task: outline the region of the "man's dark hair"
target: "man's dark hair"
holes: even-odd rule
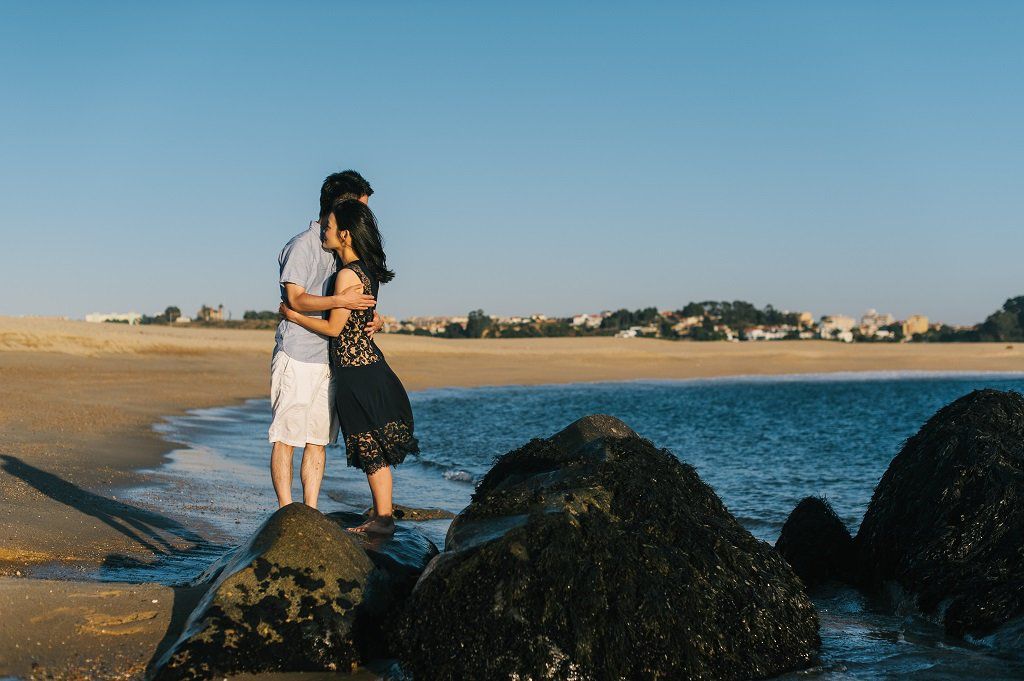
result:
[[[339,201],[350,199],[358,199],[364,196],[369,196],[373,194],[373,189],[365,178],[355,170],[346,170],[328,176],[323,183],[320,196],[320,217],[326,216],[330,211],[333,205]]]

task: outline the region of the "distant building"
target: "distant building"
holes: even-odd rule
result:
[[[186,324],[191,322],[192,318],[185,316],[178,316],[174,321],[175,324]]]
[[[407,332],[414,332],[418,330],[425,331],[431,334],[436,335],[445,333],[449,324],[458,324],[464,327],[468,321],[468,317],[449,317],[440,316],[436,317],[412,317],[402,321],[398,328]]]
[[[808,311],[798,313],[797,322],[799,326],[804,327],[810,327],[814,325],[814,317],[812,313]]]
[[[902,323],[903,334],[904,338],[910,340],[914,334],[925,333],[929,330],[929,321],[927,317],[923,315],[912,315]]]
[[[222,304],[215,309],[204,304],[197,313],[196,318],[201,321],[205,322],[218,321],[224,321],[224,308]]]
[[[603,319],[603,316],[599,314],[581,314],[573,317],[572,320],[572,324],[574,327],[595,328],[599,328]]]
[[[721,324],[715,324],[713,330],[717,332],[723,333],[728,341],[738,341],[736,334],[729,326]]]
[[[90,313],[85,316],[85,321],[91,323],[101,323],[108,322],[127,323],[131,325],[138,324],[142,317],[140,313],[131,312],[127,313]]]
[[[819,334],[821,338],[828,339],[833,338],[847,342],[852,341],[852,331],[857,322],[851,317],[843,315],[828,315],[821,318],[819,325]],[[847,335],[849,335],[849,341],[845,340]]]
[[[746,340],[754,341],[763,340],[781,340],[786,338],[791,331],[797,331],[796,327],[785,325],[774,327],[752,327],[744,330],[744,336]]]
[[[672,326],[672,329],[679,334],[684,334],[694,327],[702,324],[704,318],[696,316],[681,318],[677,323]]]
[[[895,319],[891,313],[879,314],[875,309],[870,309],[862,316],[859,328],[861,335],[868,337],[878,337],[881,329],[895,323]]]
[[[656,336],[658,333],[658,327],[653,325],[643,326],[638,326],[638,325],[619,331],[615,337],[624,338],[632,338],[644,336]]]

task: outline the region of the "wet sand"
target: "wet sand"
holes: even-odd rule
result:
[[[53,574],[55,565],[65,577],[90,566],[145,561],[192,546],[204,529],[182,526],[171,516],[117,500],[118,490],[144,479],[139,470],[157,466],[171,445],[151,430],[159,418],[189,409],[230,404],[267,395],[273,332],[194,328],[138,327],[32,318],[0,318],[0,613],[0,675],[44,676],[41,667],[61,678],[134,678],[144,669],[161,643],[173,638],[187,612],[189,591],[160,586],[24,579],[35,574]],[[384,336],[378,341],[409,390],[437,387],[848,371],[1024,371],[1024,344],[845,344],[820,341],[748,343],[698,343],[614,338],[475,340],[450,340],[405,336]]]

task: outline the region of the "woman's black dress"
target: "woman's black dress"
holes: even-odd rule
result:
[[[373,308],[352,312],[338,337],[330,339],[329,353],[335,387],[335,407],[346,447],[348,464],[371,474],[385,467],[401,464],[408,453],[419,453],[418,443],[413,434],[413,416],[407,393],[374,341],[366,334],[365,327],[373,319]],[[364,293],[377,296],[379,283],[358,259],[342,267],[353,271],[363,283]]]

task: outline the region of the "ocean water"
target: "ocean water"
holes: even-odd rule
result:
[[[423,455],[395,469],[395,502],[460,511],[495,457],[536,437],[549,436],[583,415],[600,412],[621,418],[639,433],[693,465],[742,524],[759,539],[774,543],[789,512],[806,494],[826,495],[853,533],[857,529],[878,480],[900,447],[937,409],[971,390],[986,387],[1024,392],[1024,374],[869,373],[763,377],[429,390],[410,394]],[[156,426],[168,439],[181,445],[152,476],[153,484],[126,491],[134,503],[169,513],[207,538],[205,542],[149,565],[112,563],[101,570],[97,578],[184,582],[199,573],[216,555],[247,537],[277,505],[269,480],[269,402],[260,399],[240,406],[195,411]],[[822,665],[786,678],[881,679],[897,676],[923,679],[1024,678],[1024,662],[983,646],[947,639],[936,624],[912,612],[894,612],[889,603],[875,602],[850,589],[832,588],[811,593],[821,615]],[[371,501],[363,474],[346,466],[343,448],[330,447],[321,497],[322,510],[364,510]],[[448,520],[416,524],[442,548]],[[295,498],[302,499],[298,479],[300,453],[295,454]]]

